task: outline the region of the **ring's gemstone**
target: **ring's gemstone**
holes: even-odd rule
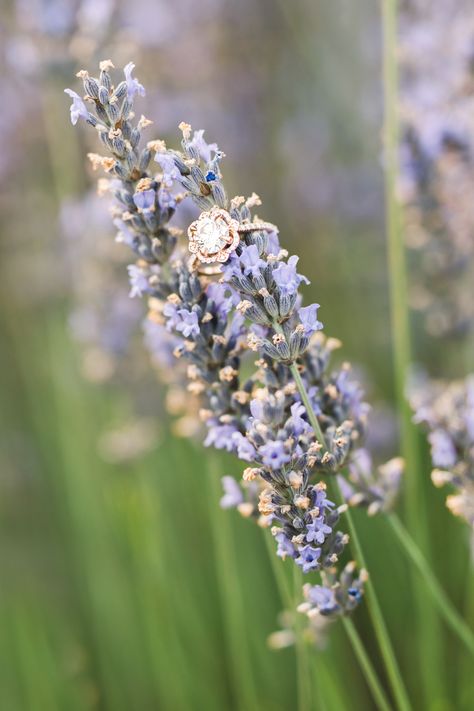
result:
[[[235,250],[239,242],[239,223],[224,209],[214,206],[211,210],[202,212],[199,218],[192,223],[188,229],[189,249],[203,263],[226,262],[231,252]]]
[[[227,246],[229,235],[229,226],[221,216],[214,218],[207,216],[200,220],[195,234],[195,238],[201,250],[210,255],[215,254]]]

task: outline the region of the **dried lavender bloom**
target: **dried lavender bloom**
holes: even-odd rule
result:
[[[465,519],[468,524],[474,528],[474,375],[469,375],[465,379],[447,383],[442,381],[429,381],[413,386],[410,395],[411,404],[415,412],[414,421],[423,424],[428,433],[431,450],[432,463],[434,468],[431,475],[435,486],[451,485],[457,492],[447,497],[446,504],[453,514]]]
[[[470,197],[474,189],[474,146],[473,56],[474,26],[470,2],[456,2],[456,9],[450,2],[427,6],[420,0],[411,0],[401,15],[400,45],[401,49],[401,92],[404,133],[401,149],[402,176],[400,194],[405,207],[407,241],[413,251],[416,282],[413,288],[412,305],[423,313],[426,327],[431,335],[443,337],[462,336],[471,331],[474,324],[474,300],[469,286],[474,276],[474,208]]]
[[[297,609],[307,615],[310,619],[322,617],[332,620],[351,613],[360,602],[363,596],[364,584],[368,578],[367,572],[363,568],[356,577],[355,573],[356,569],[354,562],[349,562],[338,575],[336,568],[323,572],[322,577],[323,585],[312,586],[308,584],[304,585],[303,589],[305,600]]]

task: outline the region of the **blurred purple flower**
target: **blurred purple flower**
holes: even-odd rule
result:
[[[221,480],[224,491],[224,494],[220,501],[220,506],[224,509],[233,508],[242,503],[244,499],[243,494],[238,484],[234,478],[230,476],[224,476]]]

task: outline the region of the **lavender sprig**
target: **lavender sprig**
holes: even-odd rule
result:
[[[175,353],[189,361],[188,373],[191,389],[202,397],[201,416],[208,428],[207,444],[235,452],[258,466],[249,468],[262,489],[258,505],[265,524],[278,523],[272,530],[281,554],[290,557],[303,572],[326,571],[331,581],[336,580],[338,559],[349,538],[334,528],[346,505],[337,508],[327,498],[321,476],[339,472],[364,431],[366,412],[358,386],[349,378],[347,367],[335,374],[326,373],[330,341],[316,337],[322,326],[317,319],[317,303],[303,308],[299,291],[300,284],[307,281],[296,269],[298,258],[281,249],[276,231],[269,236],[265,230],[248,228],[224,269],[221,283],[215,283],[194,271],[179,248],[174,249],[175,235],[167,223],[177,203],[169,189],[177,179],[203,210],[214,205],[226,206],[240,223],[251,223],[251,210],[260,200],[254,195],[247,200],[238,196],[228,204],[218,165],[224,154],[204,142],[202,131],[191,136],[190,126],[182,125],[184,154],[167,151],[162,142],[149,144],[140,155],[137,141],[120,143],[123,121],[132,118],[133,97],[143,89],[127,68],[123,102],[111,101],[120,91],[112,86],[108,62],[102,65],[100,80],[91,80],[86,72],[81,73],[86,89],[86,99],[94,105],[97,116],[91,115],[74,96],[73,109],[89,123],[97,127],[103,142],[111,152],[112,158],[92,157],[92,162],[114,173],[120,181],[115,187],[120,229],[125,225],[126,240],[138,255],[137,263],[130,269],[132,296],[148,295],[152,321],[164,326],[180,340]],[[376,627],[387,664],[396,675],[396,665],[379,609]],[[258,352],[257,370],[244,381],[241,376],[241,356],[250,349]],[[162,172],[154,177],[148,172],[152,149]],[[160,226],[172,239],[163,244],[156,232]],[[356,605],[345,605],[342,612],[349,614]],[[354,604],[362,600],[362,587],[353,600]],[[363,669],[368,675],[369,659],[365,656]],[[339,617],[342,609],[334,608],[330,615]],[[156,213],[162,214],[166,221],[156,219]],[[371,687],[376,678],[371,668]],[[129,126],[130,134],[140,127]],[[360,583],[366,576],[361,570]],[[361,653],[360,639],[356,646]]]
[[[276,232],[269,234],[257,229],[248,232],[224,267],[221,283],[215,283],[191,270],[182,251],[176,247],[176,232],[168,224],[177,205],[172,186],[178,180],[203,210],[215,205],[229,209],[232,217],[243,224],[252,222],[251,210],[260,203],[258,197],[227,199],[220,173],[222,154],[216,146],[205,143],[202,132],[191,133],[190,126],[183,124],[183,153],[167,151],[163,142],[151,141],[142,152],[139,148],[140,132],[149,122],[143,118],[133,126],[133,98],[143,90],[127,64],[126,79],[114,89],[109,72],[110,62],[104,62],[99,80],[80,73],[95,115],[84,109],[85,102],[73,96],[73,111],[95,128],[112,157],[92,156],[91,161],[117,177],[110,187],[116,200],[114,213],[122,238],[138,255],[137,263],[129,268],[132,296],[148,295],[151,322],[167,328],[179,341],[174,354],[188,360],[189,389],[202,398],[201,418],[209,429],[205,444],[227,449],[254,465],[244,472],[245,483],[258,482],[246,502],[241,494],[227,492],[226,504],[236,503],[248,516],[260,511],[260,523],[272,526],[280,557],[291,557],[304,573],[322,569],[335,576],[334,567],[349,537],[334,529],[345,506],[337,507],[328,498],[319,476],[339,472],[364,432],[367,408],[347,368],[327,374],[329,355],[338,342],[318,336],[317,304],[302,307],[299,286],[308,280],[297,272],[297,259],[281,249]],[[241,380],[241,356],[252,350],[258,353],[257,369],[247,380]],[[149,167],[153,151],[162,172],[153,176]],[[294,383],[294,375],[303,383],[304,398]]]

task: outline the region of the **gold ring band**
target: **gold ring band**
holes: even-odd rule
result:
[[[194,271],[204,276],[214,276],[222,273],[221,267],[221,263],[214,263],[208,264],[201,262],[197,256],[193,255],[190,259],[188,263],[188,267],[190,271]]]
[[[278,231],[277,227],[271,223],[259,220],[240,223],[229,214],[225,209],[214,206],[211,210],[202,212],[197,220],[191,223],[188,229],[189,251],[195,256],[190,262],[190,268],[198,271],[203,274],[211,276],[220,273],[219,264],[225,263],[238,246],[241,234],[263,231],[270,232]],[[208,266],[197,266],[203,264]]]
[[[248,233],[252,232],[257,231],[278,232],[278,228],[273,224],[268,222],[262,221],[256,221],[258,222],[244,223],[240,223],[237,229],[238,233]]]

